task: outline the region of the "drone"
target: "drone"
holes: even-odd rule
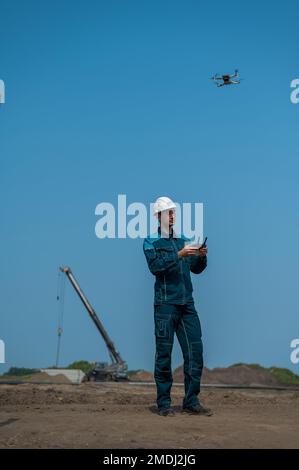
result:
[[[213,80],[217,83],[214,83],[218,86],[216,87],[221,87],[225,85],[231,85],[240,84],[241,80],[239,77],[239,74],[238,69],[235,69],[235,70],[234,74],[230,74],[220,75],[216,74],[210,78]],[[217,82],[217,81],[222,80],[222,83]],[[234,78],[238,78],[236,79],[234,81]]]

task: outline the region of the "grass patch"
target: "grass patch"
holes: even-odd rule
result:
[[[269,370],[279,383],[285,385],[298,385],[299,387],[299,376],[290,370],[286,368],[271,367]]]
[[[94,364],[84,360],[80,360],[74,362],[68,366],[67,365],[67,369],[73,369],[80,370],[84,373],[87,374],[94,368]]]
[[[259,364],[254,364],[256,363],[251,364],[241,363],[237,363],[230,366],[228,367],[230,368],[242,366],[246,366],[256,370],[262,370],[270,372],[280,385],[288,385],[293,386],[291,385],[299,386],[299,376],[290,370],[286,368],[281,368],[273,366],[268,368],[264,367]]]
[[[14,377],[12,378],[26,377],[30,376],[30,377],[34,374],[40,372],[40,370],[38,369],[34,369],[19,367],[11,367],[7,372],[2,375],[3,378],[9,378]]]

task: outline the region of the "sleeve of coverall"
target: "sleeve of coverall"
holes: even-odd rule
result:
[[[152,274],[156,275],[165,271],[179,263],[179,258],[176,251],[170,251],[156,250],[153,244],[149,240],[145,239],[143,246],[143,250],[147,261],[148,266]]]
[[[204,256],[191,256],[190,259],[190,269],[192,273],[197,274],[201,273],[206,267],[207,265],[207,257],[206,255]]]

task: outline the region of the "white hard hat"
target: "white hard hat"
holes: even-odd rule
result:
[[[167,210],[174,209],[176,208],[176,204],[168,197],[158,197],[153,206],[153,211],[154,215],[155,215],[160,212]]]

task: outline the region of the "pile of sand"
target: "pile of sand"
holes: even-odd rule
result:
[[[28,382],[35,382],[54,383],[62,383],[69,384],[71,383],[69,379],[63,374],[59,374],[52,376],[44,372],[40,372],[32,375]]]
[[[44,372],[38,372],[28,376],[8,376],[2,377],[0,378],[0,382],[14,382],[37,383],[54,383],[69,384],[71,383],[69,379],[64,375],[62,374],[58,374],[54,376],[50,376],[50,375]]]
[[[255,368],[245,365],[238,365],[233,367],[223,368],[217,368],[211,369],[205,368],[203,369],[202,382],[204,384],[217,384],[240,385],[248,385],[252,386],[256,385],[271,386],[279,386],[281,385],[269,371],[264,369]],[[183,366],[179,366],[173,373],[174,381],[179,382],[184,382]]]
[[[145,370],[140,370],[129,374],[129,379],[132,381],[148,382],[152,382],[154,380],[153,373]]]
[[[202,384],[224,384],[228,385],[259,386],[282,386],[271,373],[270,371],[262,368],[255,368],[245,365],[236,365],[236,366],[225,368],[219,368],[209,369],[204,367],[202,377]],[[145,370],[138,370],[140,371],[133,372],[129,374],[129,378],[131,381],[142,382],[154,382],[154,377],[153,373]],[[173,381],[179,383],[184,383],[183,365],[173,371]]]

